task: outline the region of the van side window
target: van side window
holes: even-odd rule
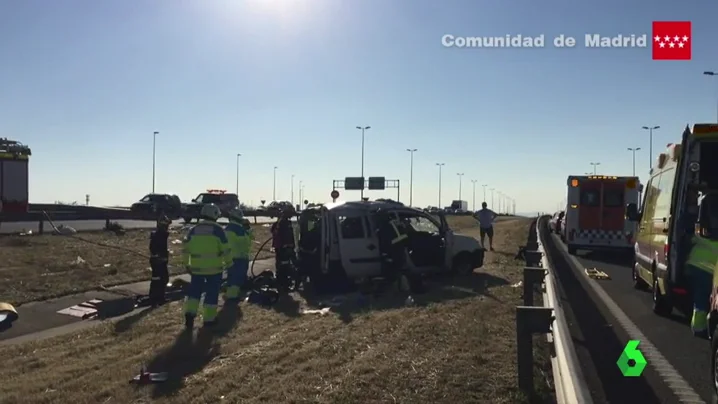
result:
[[[661,173],[661,179],[657,189],[657,193],[655,201],[655,205],[654,218],[657,220],[669,217],[673,185],[675,174],[675,169],[672,168]]]
[[[363,216],[355,217],[351,217],[339,216],[338,220],[339,220],[342,238],[347,239],[358,239],[365,238],[365,234],[363,222]]]
[[[582,188],[580,198],[580,204],[583,206],[595,207],[600,206],[600,192],[594,189],[590,189],[584,190]]]
[[[658,187],[660,183],[661,179],[661,175],[657,174],[649,181],[646,187],[646,191],[643,199],[642,222],[642,227],[653,226],[652,222],[656,206],[656,199],[659,192]]]

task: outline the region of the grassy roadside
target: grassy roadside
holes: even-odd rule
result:
[[[384,296],[362,303],[352,298],[326,315],[301,313],[309,304],[297,294],[271,310],[247,304],[222,307],[221,329],[213,333],[198,331],[193,335],[182,332],[180,303],[176,303],[115,322],[106,322],[84,331],[47,340],[0,348],[0,356],[6,358],[6,366],[0,368],[2,403],[130,403],[301,402],[324,403],[384,402],[419,403],[515,403],[528,402],[517,390],[514,305],[520,304],[521,288],[514,286],[521,278],[522,262],[512,259],[518,245],[525,243],[530,219],[515,219],[496,223],[496,252],[487,254],[485,266],[472,275],[431,282],[428,294],[415,297],[416,305],[406,306],[403,298]],[[534,402],[549,402],[550,396],[543,375],[548,373],[548,350],[539,344],[535,354],[538,396]],[[127,384],[144,362],[153,371],[168,371],[171,379],[164,383],[137,388]],[[472,235],[474,230],[465,226],[462,233]]]

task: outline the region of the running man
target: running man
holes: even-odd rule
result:
[[[493,244],[493,223],[495,219],[498,215],[494,212],[487,208],[487,203],[483,201],[482,205],[482,209],[474,213],[474,218],[479,221],[480,229],[480,235],[482,248],[485,245],[484,242],[486,236],[488,236],[489,240],[490,251],[494,251]]]

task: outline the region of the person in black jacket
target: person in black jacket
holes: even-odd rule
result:
[[[291,220],[296,214],[294,207],[287,207],[283,209],[278,221],[273,224],[271,229],[273,240],[273,246],[275,250],[275,275],[278,281],[281,292],[286,293],[290,286],[291,279],[295,274],[292,272],[295,270],[294,266],[296,262],[294,230]]]
[[[169,252],[168,248],[169,226],[171,222],[167,216],[162,216],[158,219],[156,229],[151,232],[149,245],[150,253],[151,278],[149,296],[149,300],[152,306],[158,306],[166,303],[165,293],[167,285],[169,281],[168,264]]]

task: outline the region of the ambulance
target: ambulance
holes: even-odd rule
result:
[[[627,204],[637,204],[639,199],[641,186],[638,177],[592,175],[594,176],[569,176],[567,182],[568,189],[564,228],[565,240],[569,253],[573,255],[579,250],[619,250],[633,255],[636,229],[636,223],[625,219],[625,213]]]
[[[31,149],[27,146],[19,142],[5,138],[0,138],[0,213],[23,213],[28,211],[29,207],[29,159],[31,155]]]

